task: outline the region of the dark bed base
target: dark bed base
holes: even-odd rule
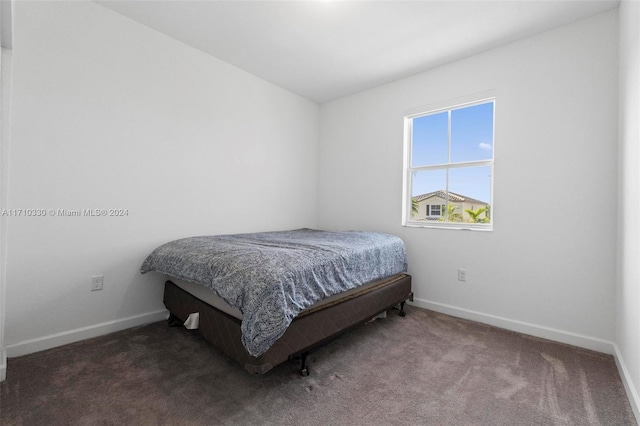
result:
[[[263,374],[281,363],[300,356],[302,363],[301,373],[306,376],[309,372],[305,361],[308,352],[353,327],[367,321],[374,316],[395,306],[400,304],[400,315],[404,316],[403,308],[405,301],[414,299],[411,290],[411,276],[407,274],[400,274],[378,282],[367,290],[353,294],[349,297],[316,309],[311,308],[295,318],[285,333],[269,350],[258,357],[250,356],[241,342],[240,320],[213,307],[180,288],[170,281],[165,282],[164,303],[171,314],[168,322],[183,323],[191,313],[199,312],[199,333],[209,342],[216,346],[225,354],[236,361],[252,374]]]

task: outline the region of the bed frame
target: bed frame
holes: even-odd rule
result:
[[[398,305],[401,317],[405,315],[404,305],[407,300],[413,301],[413,294],[411,290],[411,276],[403,273],[376,282],[366,289],[317,308],[313,306],[299,314],[292,322],[283,336],[269,349],[258,357],[250,356],[241,342],[241,321],[197,298],[170,281],[165,282],[164,304],[170,312],[169,325],[182,325],[189,315],[195,312],[199,313],[199,331],[202,336],[228,356],[236,361],[252,374],[263,374],[282,363],[295,358],[301,358],[301,373],[304,377],[310,373],[305,359],[310,351],[331,340],[351,328],[367,321],[373,317]]]

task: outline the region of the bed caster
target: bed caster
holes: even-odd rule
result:
[[[399,316],[401,317],[405,317],[406,315],[406,311],[405,313],[404,308],[405,302],[401,302],[400,304],[399,311]]]
[[[301,366],[300,375],[304,377],[309,376],[309,369],[307,365],[307,358],[308,352],[307,354],[306,352],[301,354]]]

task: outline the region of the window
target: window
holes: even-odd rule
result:
[[[495,98],[486,98],[469,102],[462,102],[443,108],[435,108],[405,116],[405,166],[403,208],[403,226],[426,226],[491,230],[493,225],[492,206],[494,151],[494,120]]]
[[[441,206],[439,205],[431,205],[431,211],[430,215],[433,216],[441,216]]]

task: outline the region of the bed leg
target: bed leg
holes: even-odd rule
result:
[[[300,374],[305,377],[309,375],[309,369],[307,365],[307,358],[308,352],[305,352],[301,354],[301,369]]]
[[[400,303],[399,315],[400,317],[404,317],[406,316],[406,312],[404,310],[405,301],[404,301]]]
[[[171,313],[170,313],[169,317],[167,320],[167,325],[170,327],[175,327],[182,326],[183,324],[183,322],[177,317]]]

